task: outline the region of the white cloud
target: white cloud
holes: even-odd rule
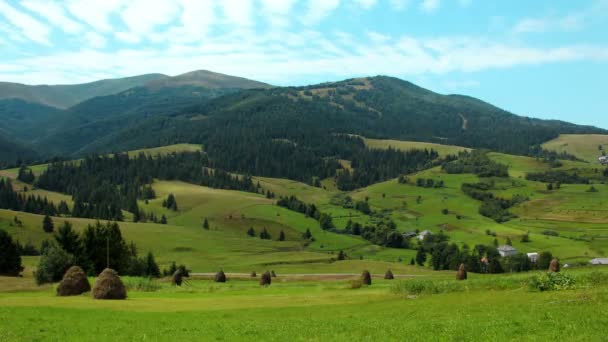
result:
[[[355,0],[356,3],[360,6],[365,9],[369,9],[373,7],[377,4],[377,0]]]
[[[35,42],[46,45],[51,45],[49,40],[50,28],[44,24],[33,18],[29,15],[17,10],[4,2],[0,2],[0,15],[5,17],[7,21],[19,30],[28,39]]]
[[[420,7],[423,11],[428,12],[433,12],[440,8],[440,0],[422,0]]]
[[[144,36],[153,31],[156,26],[166,24],[173,21],[178,12],[179,8],[175,2],[159,0],[131,0],[128,4],[120,13],[122,19],[133,35]]]
[[[272,26],[279,27],[285,27],[289,25],[290,17],[289,19],[288,15],[296,1],[294,0],[262,0],[262,7],[263,13],[266,18]]]
[[[409,6],[410,0],[390,0],[390,6],[395,10],[400,11],[405,9]]]
[[[584,16],[574,14],[559,18],[527,18],[520,21],[513,27],[513,32],[518,33],[538,33],[552,31],[573,31],[581,29],[584,24]]]
[[[119,32],[115,32],[114,34],[118,40],[122,41],[122,42],[134,44],[138,43],[142,40],[141,39],[139,35],[131,32],[126,32],[123,31]]]
[[[96,29],[101,31],[108,32],[112,30],[112,26],[109,20],[109,16],[113,13],[118,12],[123,7],[125,0],[107,0],[97,1],[77,0],[73,0],[68,3],[67,7],[74,17]],[[141,13],[140,16],[145,16],[145,13]]]
[[[61,7],[58,3],[38,0],[27,0],[20,3],[25,8],[43,18],[51,24],[59,28],[63,31],[70,34],[76,34],[81,32],[83,28],[82,25],[68,17],[63,7]]]
[[[93,48],[98,49],[104,48],[106,45],[106,38],[99,34],[94,32],[87,32],[84,38],[88,45]]]
[[[253,25],[252,16],[252,0],[223,0],[220,2],[223,10],[224,17],[228,24],[232,25],[236,25],[238,27],[247,27]]]
[[[340,3],[340,0],[309,0],[308,4],[307,13],[300,20],[306,25],[313,25],[317,24],[339,7]]]

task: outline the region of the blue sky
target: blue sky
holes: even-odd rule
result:
[[[361,76],[383,74],[403,78],[440,93],[459,93],[477,97],[520,115],[558,119],[608,128],[608,0],[516,0],[506,1],[472,0],[132,0],[76,1],[0,0],[0,80],[32,84],[64,84],[158,72],[171,75],[202,69],[246,77],[278,85],[301,85]]]

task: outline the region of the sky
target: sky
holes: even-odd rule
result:
[[[34,84],[68,84],[150,73],[173,75],[202,69],[259,80],[275,85],[304,85],[364,76],[387,75],[404,79],[443,94],[464,94],[476,97],[519,115],[556,119],[608,128],[608,0],[298,0],[122,0],[84,1],[0,0],[0,81]]]

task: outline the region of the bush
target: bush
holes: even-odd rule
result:
[[[573,277],[566,274],[553,272],[546,272],[531,278],[529,282],[529,288],[532,290],[544,291],[561,290],[572,289],[575,285],[575,280]]]
[[[73,263],[73,256],[69,254],[52,242],[44,251],[41,256],[37,270],[34,274],[36,282],[39,285],[46,283],[50,283],[59,281]]]
[[[86,275],[81,267],[77,266],[73,266],[68,269],[60,283],[57,288],[57,296],[70,296],[79,295],[83,293],[87,292],[91,290],[90,284]]]
[[[14,242],[9,234],[5,231],[0,229],[0,274],[5,275],[16,276],[20,274],[23,269],[21,257],[19,251],[18,245]]]
[[[255,271],[252,271],[250,275],[253,279],[254,278],[258,276],[257,275]]]
[[[96,281],[92,290],[92,294],[94,299],[126,299],[127,295],[126,289],[117,272],[109,268],[105,268],[99,275]]]
[[[361,278],[362,283],[369,286],[372,284],[371,275],[369,271],[365,270],[366,271],[363,271]]]

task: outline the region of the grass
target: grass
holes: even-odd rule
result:
[[[459,282],[450,278],[402,280],[387,281],[375,278],[371,287],[351,289],[348,280],[298,281],[276,278],[270,287],[261,289],[255,280],[230,280],[223,285],[204,280],[189,280],[183,288],[176,288],[163,281],[156,281],[156,291],[141,291],[130,288],[127,301],[95,301],[87,294],[74,297],[55,297],[53,286],[25,291],[0,293],[0,337],[3,341],[50,340],[76,341],[84,338],[99,340],[189,340],[194,337],[209,340],[334,340],[338,341],[381,340],[572,340],[599,341],[604,339],[605,324],[608,320],[608,288],[603,282],[570,290],[543,292],[529,291],[522,283],[530,275],[473,275],[470,280]],[[409,282],[430,284],[443,290],[457,287],[457,291],[432,291],[411,295],[399,290]],[[573,271],[582,276],[598,270],[605,274],[604,267]],[[126,278],[125,283],[132,284],[138,280]]]
[[[423,149],[432,149],[438,152],[439,156],[443,156],[451,154],[457,154],[462,151],[470,151],[471,149],[464,147],[452,145],[447,145],[432,143],[409,141],[382,139],[376,139],[364,138],[364,141],[367,147],[378,149],[387,149],[390,147],[400,150]]]
[[[557,138],[543,144],[542,147],[548,150],[553,150],[559,152],[566,152],[574,155],[586,161],[597,164],[598,160],[598,157],[602,155],[601,150],[598,149],[600,145],[604,151],[608,148],[608,135],[588,134],[562,134]]]

